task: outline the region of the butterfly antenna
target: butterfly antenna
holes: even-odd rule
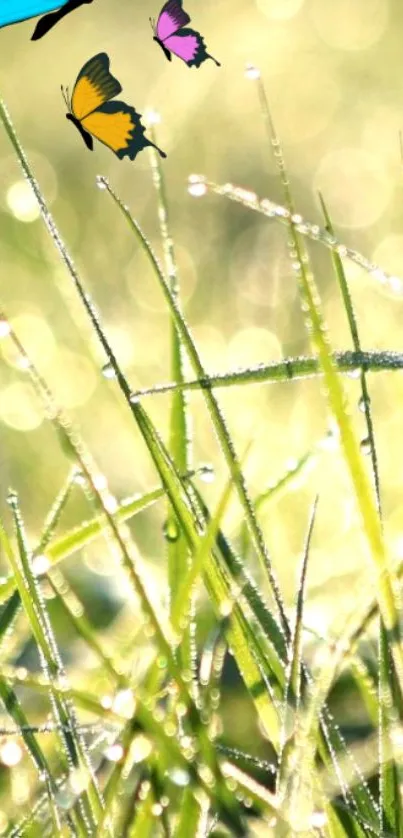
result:
[[[149,20],[151,27],[153,31],[154,33],[155,31],[155,19],[154,19],[150,17]]]

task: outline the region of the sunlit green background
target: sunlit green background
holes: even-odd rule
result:
[[[106,193],[96,189],[96,174],[106,175],[161,254],[155,197],[146,150],[132,163],[119,160],[98,142],[91,155],[66,117],[59,85],[72,85],[83,63],[100,50],[109,53],[112,71],[123,85],[122,97],[144,115],[152,108],[161,115],[157,142],[169,155],[163,163],[185,312],[206,368],[215,373],[310,352],[288,255],[285,228],[221,197],[192,198],[186,189],[189,173],[201,173],[218,183],[236,183],[278,201],[282,194],[263,127],[255,83],[244,76],[247,62],[260,68],[278,132],[282,138],[298,209],[311,222],[322,223],[316,192],[322,190],[340,239],[398,276],[403,274],[402,200],[399,131],[403,128],[402,11],[394,0],[254,0],[188,1],[184,6],[222,68],[210,61],[193,70],[174,58],[169,64],[153,40],[148,18],[159,15],[158,2],[97,0],[66,18],[40,42],[30,43],[33,21],[0,30],[0,87],[17,132],[87,288],[99,309],[109,338],[133,388],[169,381],[169,317],[149,266]],[[330,427],[318,379],[305,382],[239,387],[219,392],[220,402],[239,453],[252,441],[245,468],[252,497],[280,477],[292,461],[315,447],[316,457],[289,493],[261,511],[260,518],[287,603],[292,607],[309,506],[316,492],[320,499],[308,577],[307,625],[323,634],[337,632],[371,578],[348,477],[335,444],[319,446]],[[12,319],[15,330],[88,445],[114,499],[151,489],[159,480],[115,382],[101,375],[105,360],[52,243],[5,134],[0,129],[0,305]],[[19,491],[29,534],[33,542],[70,466],[7,337],[0,343],[0,506],[8,524],[10,519],[5,498],[9,485]],[[402,555],[402,379],[399,373],[377,374],[370,379],[387,539],[394,559]],[[109,625],[115,643],[114,615],[131,613],[125,584],[107,541],[99,541],[70,563],[70,573],[97,624]],[[402,296],[346,264],[364,348],[403,349]],[[162,532],[166,511],[162,504],[132,522],[131,531],[147,573],[164,601],[166,552]],[[201,396],[192,393],[194,463],[210,462],[217,479],[202,490],[211,502],[219,497],[227,476]],[[350,349],[351,342],[328,256],[317,244],[311,251],[334,349]],[[66,640],[66,655],[73,677],[90,675],[93,662],[80,642]],[[146,402],[161,433],[167,434],[170,396],[158,395]],[[92,511],[78,486],[63,525],[73,525]],[[358,434],[365,434],[357,381],[346,381]],[[226,531],[236,539],[242,518],[235,501],[226,515]]]

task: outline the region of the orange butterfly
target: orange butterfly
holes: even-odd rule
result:
[[[122,101],[110,101],[123,90],[120,84],[109,72],[110,61],[107,53],[99,53],[85,64],[78,75],[70,101],[68,90],[62,87],[62,92],[68,111],[66,116],[78,129],[87,147],[93,151],[93,136],[114,151],[120,160],[127,156],[133,161],[138,152],[147,146],[153,146],[164,159],[167,155],[145,136],[145,130],[140,121],[141,114],[137,113],[135,109]]]

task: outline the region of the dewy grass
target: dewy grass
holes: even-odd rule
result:
[[[150,153],[164,263],[163,269],[137,221],[103,177],[98,182],[112,197],[151,264],[165,301],[170,329],[170,383],[133,392],[54,221],[2,102],[0,117],[40,207],[43,219],[106,357],[108,365],[161,483],[111,510],[86,444],[57,405],[45,379],[40,375],[10,323],[8,332],[70,463],[70,469],[31,551],[26,536],[16,493],[10,497],[16,544],[1,529],[1,541],[12,572],[0,583],[1,701],[15,728],[0,725],[0,737],[19,735],[36,768],[27,811],[17,814],[0,790],[0,808],[7,808],[11,837],[32,836],[38,828],[57,834],[169,838],[207,838],[211,835],[248,835],[255,827],[274,838],[298,832],[323,838],[401,835],[399,780],[401,702],[401,639],[394,630],[400,618],[383,549],[380,519],[380,485],[368,388],[368,371],[402,369],[401,353],[363,351],[341,261],[349,258],[399,295],[402,283],[336,239],[326,211],[326,230],[307,223],[295,211],[280,146],[274,133],[263,87],[257,78],[263,115],[270,132],[287,205],[280,206],[231,185],[222,187],[192,178],[190,191],[215,191],[285,225],[292,240],[292,256],[305,314],[317,355],[212,375],[206,371],[182,310],[176,258],[169,225],[167,189],[158,159]],[[294,619],[286,607],[257,517],[260,509],[280,494],[286,501],[295,476],[302,477],[317,445],[253,500],[215,393],[214,388],[298,380],[312,376],[323,377],[329,405],[336,417],[353,488],[383,587],[378,597],[385,627],[378,670],[364,660],[359,642],[376,610],[369,584],[366,608],[347,619],[342,636],[317,642],[308,667],[305,655],[304,614],[310,591],[305,580],[317,502],[311,511]],[[82,599],[75,597],[75,581],[67,582],[69,560],[106,532],[137,598],[134,624],[125,637],[102,633],[95,625]],[[166,509],[167,604],[155,606],[148,580],[121,524],[158,505]],[[333,352],[329,346],[321,306],[303,242],[307,237],[331,251],[352,335],[353,350]],[[200,469],[192,468],[189,424],[193,402],[187,391],[200,390],[229,475],[217,505],[212,509],[196,479]],[[349,744],[330,711],[333,687],[349,667],[362,704],[366,706],[371,725],[368,738],[370,758],[360,764],[355,743]],[[256,751],[270,754],[267,759],[231,745],[245,709],[234,704],[226,721],[226,649],[231,652],[246,688],[244,700],[258,719]],[[346,408],[339,372],[360,378],[375,491],[371,487]],[[67,682],[55,615],[59,614],[92,662],[90,670],[73,670],[72,686]],[[63,530],[63,514],[69,504],[78,473],[94,513],[71,530]],[[171,392],[167,443],[141,402],[142,397]],[[200,666],[194,644],[199,616],[193,595],[202,578],[212,610],[207,640],[200,639]],[[42,674],[23,672],[16,662],[26,643],[28,626],[40,650]],[[270,607],[249,566],[249,546],[253,544],[275,605]],[[224,516],[228,500],[236,492],[244,518],[230,538]],[[32,716],[31,698],[51,699],[53,720],[42,723]],[[381,772],[380,790],[364,778]],[[15,649],[8,655],[7,638],[14,637]],[[195,378],[187,381],[187,360]],[[20,619],[26,620],[20,635],[16,627]],[[84,726],[79,711],[92,719]],[[65,749],[57,760],[57,741]],[[50,735],[44,748],[39,737]],[[63,560],[63,573],[54,567]]]

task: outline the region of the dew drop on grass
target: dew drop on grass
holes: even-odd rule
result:
[[[250,80],[256,80],[260,78],[260,69],[255,66],[251,64],[247,64],[245,68],[245,77]]]
[[[183,788],[189,785],[190,780],[190,776],[188,772],[184,769],[179,767],[173,767],[168,770],[168,775],[172,782],[176,785]]]
[[[77,469],[76,473],[74,477],[74,483],[77,485],[82,487],[86,485],[87,481],[85,476],[81,470]]]
[[[154,803],[151,808],[151,811],[154,817],[158,817],[162,815],[163,808],[160,803]]]
[[[162,670],[167,668],[167,660],[166,656],[162,655],[159,655],[157,659],[157,667]]]
[[[117,376],[116,375],[115,371],[112,366],[108,361],[102,368],[102,375],[107,379],[113,379]]]
[[[199,471],[199,475],[201,480],[206,483],[213,483],[215,479],[215,474],[213,466],[207,464],[200,467]]]
[[[14,490],[10,489],[7,495],[7,503],[14,508],[17,506],[18,502],[18,496],[16,492]]]
[[[347,373],[348,377],[352,379],[359,379],[361,375],[361,370],[359,367],[351,369]]]
[[[364,398],[364,396],[361,396],[358,403],[358,407],[361,412],[365,413],[366,408],[366,404],[369,404],[370,402],[370,398]]]
[[[5,337],[9,335],[11,331],[11,329],[10,325],[8,321],[2,318],[0,318],[0,339]]]
[[[96,177],[96,184],[98,188],[102,190],[106,190],[108,186],[108,182],[106,178],[104,176],[98,175]]]
[[[140,403],[140,399],[139,395],[135,392],[134,392],[130,394],[129,400],[131,404],[135,405]]]
[[[178,526],[175,520],[171,518],[166,521],[163,526],[163,534],[165,538],[168,542],[176,542],[180,535],[180,531]]]
[[[49,569],[51,565],[50,561],[43,553],[34,557],[32,561],[32,568],[33,572],[36,576],[40,576],[46,573]]]
[[[105,749],[103,753],[104,753],[105,758],[112,762],[116,763],[122,760],[124,754],[124,750],[123,746],[119,743],[114,743]]]
[[[371,444],[370,439],[367,437],[360,441],[360,447],[363,454],[368,455],[371,453]]]
[[[188,193],[194,197],[203,197],[207,192],[207,185],[203,176],[195,174],[191,174],[188,178]]]

